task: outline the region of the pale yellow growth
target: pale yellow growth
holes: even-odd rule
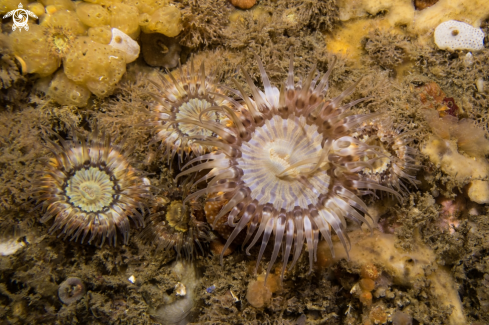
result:
[[[173,6],[167,6],[159,9],[150,15],[151,14],[144,14],[140,16],[140,23],[142,31],[146,33],[159,33],[169,37],[175,37],[181,32],[182,28],[182,24],[181,11],[177,8]]]
[[[452,140],[446,140],[432,135],[423,147],[422,145],[421,152],[429,157],[430,161],[437,165],[445,173],[449,175],[461,183],[473,180],[481,179],[488,176],[489,168],[489,162],[483,157],[476,158],[474,157],[467,157],[459,153],[456,141]],[[487,181],[479,181],[476,183],[472,182],[469,192],[469,198],[473,201],[479,203],[489,203],[489,190]]]
[[[408,25],[413,21],[415,10],[411,0],[379,0],[375,1],[367,0],[339,0],[338,3],[340,20],[347,21],[354,18],[365,17],[371,15],[375,15],[383,11],[387,12],[385,16],[391,26],[405,24],[403,25]]]
[[[369,32],[377,28],[384,28],[389,26],[386,20],[359,19],[345,23],[342,27],[337,28],[333,33],[328,33],[326,36],[326,47],[329,52],[346,56],[357,64],[360,64],[360,59],[364,52],[361,42],[363,38],[367,36]]]
[[[384,272],[391,276],[395,284],[406,286],[413,286],[417,279],[425,279],[431,282],[431,292],[439,299],[439,303],[444,306],[452,306],[452,312],[449,318],[449,323],[455,325],[466,324],[466,320],[463,312],[463,307],[458,294],[457,287],[451,275],[444,267],[440,266],[436,263],[436,257],[433,251],[422,243],[417,241],[415,248],[411,251],[403,251],[395,247],[396,236],[389,234],[384,234],[375,230],[372,236],[370,232],[364,232],[360,230],[349,233],[349,237],[351,241],[352,247],[349,253],[350,259],[353,263],[361,265],[373,264],[380,266]],[[347,258],[346,253],[341,243],[336,240],[333,245],[335,253],[335,261]]]
[[[423,10],[415,10],[414,5],[412,0],[380,0],[376,1],[366,0],[339,0],[338,5],[340,13],[340,20],[345,21],[361,17],[374,16],[385,11],[385,18],[391,26],[406,25],[410,33],[421,35],[432,32],[436,26],[445,21],[452,20],[459,20],[470,24],[476,27],[480,27],[481,22],[486,18],[489,11],[489,2],[486,0],[475,0],[471,1],[461,0],[440,0],[434,5]]]
[[[472,182],[471,183],[468,190],[468,195],[472,201],[481,204],[488,204],[489,202],[489,181],[476,180]]]
[[[482,178],[486,176],[489,169],[489,163],[484,159],[479,159],[465,156],[459,153],[457,149],[457,145],[455,141],[445,140],[432,136],[421,149],[421,153],[428,155],[429,159],[447,174],[455,178],[460,182],[470,178]]]
[[[329,52],[340,55],[347,56],[352,62],[358,66],[361,65],[361,57],[364,56],[364,46],[362,42],[373,30],[378,29],[388,32],[394,35],[406,35],[405,31],[398,27],[392,27],[386,18],[377,18],[373,19],[367,18],[360,18],[343,23],[341,27],[337,27],[332,33],[326,33],[326,47]],[[407,62],[396,67],[398,77],[401,77],[405,75],[407,71],[413,67],[413,62]]]

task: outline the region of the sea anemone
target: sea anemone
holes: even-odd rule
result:
[[[372,146],[376,146],[382,154],[378,159],[371,164],[373,168],[367,167],[361,171],[369,178],[402,194],[407,195],[409,191],[403,180],[408,182],[415,187],[419,182],[413,174],[421,167],[416,164],[416,158],[419,154],[418,151],[408,145],[413,141],[412,132],[404,132],[402,127],[394,128],[393,123],[391,119],[375,119],[365,123],[359,128],[354,137],[367,144]]]
[[[206,139],[215,137],[215,132],[209,123],[213,121],[217,124],[216,128],[220,130],[229,125],[230,121],[226,115],[220,112],[209,110],[209,108],[228,106],[228,102],[215,81],[215,74],[206,75],[203,62],[199,72],[195,73],[193,60],[185,71],[180,67],[179,75],[175,76],[172,72],[160,77],[161,84],[155,83],[161,94],[152,94],[158,104],[152,108],[153,119],[148,122],[148,126],[153,126],[156,133],[152,142],[162,141],[162,146],[167,148],[166,154],[172,161],[175,154],[179,155],[180,162],[182,162],[184,154],[193,154],[198,157],[208,151],[213,147],[212,143],[202,144],[200,139]]]
[[[76,38],[75,34],[70,31],[70,30],[63,27],[55,26],[48,26],[45,31],[46,40],[48,43],[51,54],[60,59],[63,59],[67,54],[73,47],[74,42]]]
[[[81,244],[91,232],[88,243],[99,242],[101,247],[107,239],[116,245],[117,237],[116,226],[122,234],[124,244],[128,243],[130,226],[129,217],[134,221],[137,227],[144,226],[144,201],[149,192],[134,168],[130,164],[128,157],[133,149],[124,150],[121,144],[116,144],[103,131],[100,137],[97,128],[86,138],[75,133],[72,141],[67,141],[60,138],[61,146],[47,138],[48,147],[54,155],[43,170],[34,190],[35,197],[45,212],[40,222],[45,223],[54,217],[54,223],[50,229],[50,233],[62,228],[60,235],[64,235],[65,239],[71,236],[71,240],[77,241],[81,235]]]
[[[74,277],[70,277],[61,283],[58,289],[58,295],[60,299],[63,303],[68,305],[81,299],[86,292],[85,286],[81,279]]]
[[[174,248],[177,254],[177,258],[181,258],[183,254],[185,259],[191,260],[200,253],[204,255],[204,250],[201,241],[205,242],[209,241],[207,224],[198,220],[194,214],[194,208],[183,205],[182,201],[178,200],[172,202],[163,211],[155,213],[150,216],[150,220],[147,227],[142,231],[139,237],[146,241],[158,243],[158,248],[166,251]]]
[[[198,180],[194,185],[202,181],[211,179],[207,187],[188,196],[185,201],[205,195],[213,196],[212,201],[228,201],[215,218],[215,222],[228,213],[227,221],[234,229],[227,241],[224,252],[243,229],[247,227],[244,245],[254,236],[246,252],[262,238],[255,272],[273,233],[273,250],[267,273],[268,275],[283,245],[282,278],[293,247],[292,269],[300,256],[305,240],[309,257],[310,271],[316,256],[320,233],[332,248],[331,227],[348,252],[350,245],[346,231],[345,217],[358,223],[369,223],[364,216],[368,207],[358,196],[381,191],[388,192],[401,199],[400,193],[390,188],[379,184],[360,172],[366,168],[373,168],[372,164],[384,155],[375,148],[350,136],[364,123],[380,114],[352,115],[348,109],[367,98],[359,99],[341,106],[341,101],[353,92],[358,82],[333,99],[325,99],[332,65],[323,77],[317,76],[315,66],[304,80],[294,83],[293,60],[291,56],[288,76],[280,90],[271,85],[261,61],[257,58],[264,90],[257,89],[247,71],[241,70],[252,93],[252,99],[247,95],[240,84],[235,81],[236,89],[231,92],[241,98],[243,105],[229,97],[227,101],[233,104],[233,110],[221,110],[233,121],[234,127],[218,129],[215,122],[205,121],[198,125],[206,126],[216,132],[220,139],[211,143],[220,150],[194,158],[185,165],[178,177],[209,168],[209,173]]]

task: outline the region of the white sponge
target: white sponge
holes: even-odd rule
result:
[[[437,46],[441,49],[445,49],[450,51],[457,50],[472,50],[470,51],[480,50],[484,48],[483,40],[484,34],[480,28],[475,28],[468,24],[454,20],[450,20],[442,23],[436,27],[434,34],[434,40]]]

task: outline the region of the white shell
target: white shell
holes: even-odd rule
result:
[[[434,40],[436,44],[440,49],[452,51],[457,50],[470,50],[472,51],[484,49],[483,38],[484,40],[484,34],[480,28],[475,28],[468,24],[454,20],[450,20],[442,23],[436,27],[434,34]]]
[[[471,52],[468,52],[465,57],[464,60],[464,64],[465,66],[469,66],[473,65],[474,61],[473,56]]]
[[[230,290],[231,296],[232,296],[235,303],[240,301],[238,297]]]
[[[140,51],[140,45],[129,36],[116,28],[112,28],[112,37],[111,41],[109,45],[119,50],[123,51],[126,54],[124,55],[126,63],[132,62],[138,58]]]
[[[479,93],[483,93],[484,91],[484,82],[483,78],[480,78],[476,80],[476,85]]]
[[[14,239],[3,240],[3,238],[0,242],[0,256],[6,256],[10,255],[15,254],[18,250],[26,245],[23,241],[19,241],[18,238],[12,238]]]
[[[135,279],[134,275],[131,275],[128,279],[128,281],[134,284],[136,281],[136,277]]]

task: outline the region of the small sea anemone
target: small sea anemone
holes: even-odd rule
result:
[[[215,133],[220,131],[230,124],[228,117],[223,113],[214,111],[211,109],[229,105],[229,100],[222,93],[215,81],[215,74],[206,75],[203,62],[199,72],[195,72],[193,60],[185,71],[181,67],[178,77],[171,72],[160,77],[161,85],[155,83],[162,95],[154,95],[158,105],[153,106],[152,113],[153,119],[148,122],[148,126],[154,126],[156,134],[153,140],[155,142],[162,141],[167,150],[166,154],[172,159],[178,153],[181,162],[184,155],[192,153],[196,156],[202,155],[213,147],[212,142],[203,145],[199,139],[215,139]]]
[[[124,244],[128,243],[130,224],[128,216],[132,218],[137,227],[144,226],[144,219],[138,208],[144,213],[143,201],[148,194],[147,187],[138,175],[136,170],[130,165],[128,157],[133,149],[124,150],[121,144],[116,145],[104,131],[100,137],[96,128],[86,139],[75,133],[72,141],[66,141],[60,138],[61,146],[46,138],[48,147],[54,154],[42,172],[40,178],[37,182],[34,192],[36,199],[46,212],[40,221],[45,223],[54,217],[54,223],[50,229],[50,233],[62,228],[59,236],[63,235],[77,241],[81,234],[81,244],[91,232],[88,243],[97,242],[102,246],[106,239],[116,245],[117,237],[116,226],[122,234]]]
[[[62,27],[56,26],[48,26],[45,31],[46,40],[48,43],[51,54],[59,58],[59,59],[63,59],[72,48],[74,41],[76,38],[75,34],[68,29]]]
[[[254,236],[246,252],[261,239],[256,270],[273,233],[273,252],[266,274],[269,273],[283,245],[282,277],[294,247],[291,269],[295,265],[302,251],[304,241],[306,241],[310,267],[316,259],[318,241],[321,234],[332,249],[331,228],[335,231],[347,252],[350,246],[346,232],[346,218],[359,223],[368,223],[364,216],[368,208],[358,196],[380,191],[388,192],[402,199],[397,191],[379,184],[360,171],[373,165],[382,155],[377,149],[352,137],[353,133],[367,121],[376,118],[379,114],[353,115],[348,111],[352,106],[367,99],[359,99],[347,104],[341,105],[342,100],[354,92],[355,84],[333,99],[325,99],[331,67],[323,77],[317,76],[315,66],[304,80],[294,83],[293,59],[290,59],[288,76],[280,90],[271,85],[261,61],[257,58],[264,87],[263,91],[257,88],[246,71],[241,69],[254,98],[249,97],[238,82],[232,93],[242,98],[243,105],[229,97],[227,101],[233,104],[232,110],[222,110],[233,122],[233,127],[219,129],[209,122],[203,122],[201,126],[209,126],[221,139],[208,141],[219,150],[193,159],[186,164],[178,177],[210,168],[209,173],[196,181],[194,185],[202,181],[211,179],[207,187],[188,196],[186,201],[205,195],[214,196],[211,200],[216,202],[228,200],[216,217],[214,223],[228,213],[227,222],[234,230],[227,240],[224,252],[243,229],[248,228],[243,245]]]
[[[74,277],[72,277],[67,279],[61,283],[58,289],[58,295],[60,299],[63,303],[68,305],[81,299],[86,291],[85,286],[81,279]]]
[[[207,224],[196,219],[193,207],[184,206],[182,201],[172,201],[166,209],[160,212],[152,214],[146,228],[140,233],[139,237],[146,241],[155,242],[159,245],[157,249],[168,250],[174,248],[177,253],[177,258],[180,258],[183,254],[186,259],[191,260],[200,253],[204,255],[204,250],[200,241],[209,241]]]
[[[368,167],[362,170],[362,173],[367,174],[370,179],[390,188],[405,195],[409,192],[403,180],[415,186],[419,183],[413,174],[421,167],[416,164],[416,158],[419,154],[416,150],[407,144],[413,141],[412,132],[403,132],[401,128],[394,129],[391,119],[376,119],[365,123],[358,130],[354,137],[367,144],[378,148],[381,154],[372,164],[372,168]]]

